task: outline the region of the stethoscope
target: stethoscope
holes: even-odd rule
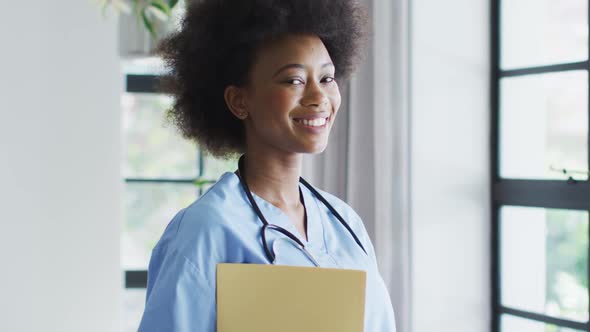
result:
[[[284,228],[274,224],[270,224],[266,219],[254,199],[245,179],[240,174],[245,174],[244,169],[244,161],[245,155],[243,155],[239,158],[238,165],[237,175],[244,190],[255,212],[263,224],[261,231],[261,236],[265,253],[269,261],[274,265],[276,261],[276,257],[273,251],[269,249],[266,239],[266,230],[271,229],[279,232],[286,236],[295,242],[308,258],[313,262],[315,266],[319,266],[318,262],[313,257],[305,247],[304,243],[296,236]],[[352,236],[360,248],[367,254],[366,250],[354,232],[348,224],[329,202],[314,188],[305,180],[300,176],[299,181],[309,189],[336,217]],[[301,196],[301,188],[300,191]]]

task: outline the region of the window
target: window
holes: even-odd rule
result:
[[[492,297],[493,332],[557,332],[590,331],[589,314],[589,251],[590,193],[589,168],[590,124],[588,94],[590,86],[589,36],[588,32],[589,16],[588,0],[492,0],[492,245]]]
[[[123,129],[125,151],[122,160],[122,171],[125,183],[124,199],[125,219],[121,240],[122,254],[121,260],[125,278],[124,313],[125,330],[136,331],[144,308],[147,279],[147,268],[152,250],[165,228],[176,212],[190,204],[210,186],[223,172],[236,170],[236,161],[232,160],[227,161],[214,159],[203,154],[197,147],[180,137],[173,126],[165,122],[165,112],[172,104],[172,98],[157,92],[158,77],[160,64],[157,60],[145,59],[126,62],[123,67],[126,83],[126,90],[121,99],[122,103]],[[197,180],[206,184],[199,187],[195,184]]]

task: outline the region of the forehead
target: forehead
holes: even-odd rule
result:
[[[287,35],[265,43],[256,51],[256,58],[253,69],[263,71],[276,69],[287,64],[300,64],[311,67],[319,67],[326,63],[331,61],[328,51],[320,38],[314,35],[308,35],[301,34],[297,35]]]

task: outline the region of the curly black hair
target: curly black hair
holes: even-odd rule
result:
[[[162,40],[154,52],[163,59],[168,72],[160,79],[160,89],[173,97],[174,103],[167,113],[169,121],[174,124],[185,138],[195,141],[206,152],[218,157],[230,157],[245,151],[245,132],[242,121],[233,116],[225,103],[224,90],[229,85],[243,86],[247,84],[257,49],[265,42],[289,34],[314,34],[322,40],[335,66],[337,80],[341,82],[347,80],[364,54],[364,42],[367,36],[368,18],[366,9],[355,0],[192,0],[181,23],[180,29]]]

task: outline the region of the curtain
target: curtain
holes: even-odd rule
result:
[[[322,154],[305,157],[303,173],[314,184],[348,202],[362,218],[374,244],[381,273],[389,290],[396,314],[397,331],[410,332],[411,271],[410,150],[410,128],[411,120],[409,96],[410,77],[409,68],[410,33],[409,28],[409,0],[374,0],[365,2],[369,8],[372,21],[372,35],[368,46],[366,59],[349,84],[341,89],[343,101],[326,150]]]

